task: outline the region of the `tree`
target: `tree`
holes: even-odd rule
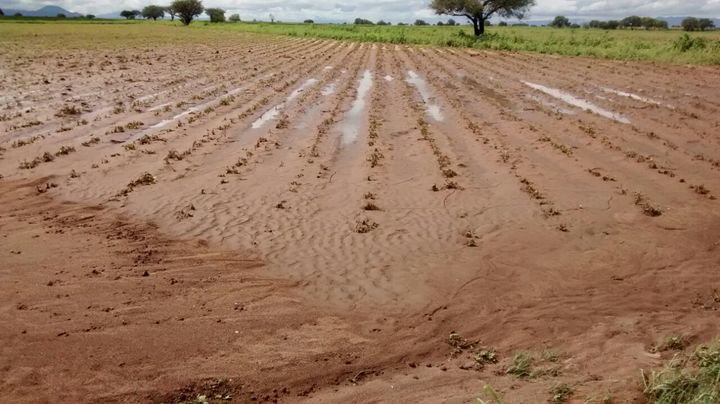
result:
[[[269,14],[270,22],[273,23],[275,22],[275,16],[273,14]]]
[[[430,25],[427,22],[421,19],[417,19],[414,23],[414,25],[419,26],[425,26]]]
[[[225,22],[225,10],[224,10],[220,8],[209,8],[204,12],[210,17],[210,21],[213,23]]]
[[[436,25],[439,26],[443,26],[446,24],[442,21],[438,21]]]
[[[229,21],[236,23],[241,21],[239,14],[233,14],[229,17]]]
[[[620,21],[620,25],[624,27],[634,28],[638,28],[642,26],[643,24],[642,18],[638,16],[630,16],[625,18]]]
[[[446,25],[451,26],[453,26],[457,25],[456,21],[452,18],[447,21]]]
[[[376,25],[383,26],[391,25],[392,24],[383,20],[381,20],[377,22]]]
[[[694,17],[688,17],[684,19],[683,19],[681,23],[682,28],[686,31],[695,31],[700,29],[700,25],[698,19]]]
[[[436,14],[441,15],[462,16],[467,18],[472,22],[475,36],[478,37],[484,34],[484,29],[485,23],[490,17],[496,13],[506,18],[515,17],[520,19],[524,18],[526,12],[535,4],[535,0],[432,0],[430,7],[435,10]]]
[[[314,20],[310,19],[307,19],[303,21],[305,22],[303,23],[308,24],[314,24]]]
[[[371,21],[366,19],[359,18],[357,18],[354,20],[354,24],[357,25],[373,25],[375,24]]]
[[[14,15],[14,17],[23,17],[22,13],[18,12],[17,11]]]
[[[698,26],[701,31],[703,31],[707,29],[710,29],[715,27],[714,22],[713,20],[706,18],[702,18],[698,20]]]
[[[96,16],[92,14],[89,14],[85,16],[85,18],[91,20],[96,18]]]
[[[202,14],[204,10],[204,6],[200,0],[175,0],[171,6],[173,8],[181,22],[186,26],[190,24],[193,20],[195,18]]]
[[[119,14],[123,17],[129,20],[131,20],[135,19],[135,15],[133,11],[129,10],[124,10]]]
[[[177,13],[172,5],[170,6],[165,7],[165,12],[169,14],[171,18],[171,21],[174,21],[175,17],[176,17]]]
[[[2,10],[1,8],[0,11],[0,16],[4,16],[5,15],[3,11]]]
[[[504,27],[508,26],[507,22],[503,21],[500,21],[498,24],[498,26],[502,26]]]
[[[66,15],[62,13],[58,13],[56,16],[56,18],[61,19],[65,19],[66,17]]]
[[[552,22],[549,25],[553,27],[560,28],[568,27],[571,25],[570,21],[567,17],[563,16],[556,16]]]
[[[165,8],[155,5],[149,5],[144,7],[142,11],[142,16],[147,19],[153,19],[154,21],[158,18],[163,18],[165,13]]]

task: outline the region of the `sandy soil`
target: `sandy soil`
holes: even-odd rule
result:
[[[183,58],[169,45],[145,53],[126,49],[29,50],[19,45],[0,55],[0,339],[0,393],[6,400],[38,402],[179,402],[205,398],[236,402],[474,402],[488,383],[510,402],[552,400],[551,388],[567,383],[574,401],[642,401],[640,370],[650,371],[673,354],[660,348],[666,337],[681,335],[692,344],[718,335],[717,311],[720,307],[720,133],[720,69],[617,62],[532,55],[260,37],[245,42],[187,46],[194,58]],[[507,374],[514,354],[523,351],[535,357],[530,378]],[[495,360],[475,360],[480,351],[495,352]]]

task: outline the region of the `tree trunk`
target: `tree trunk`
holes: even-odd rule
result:
[[[483,36],[485,28],[484,24],[484,20],[480,18],[477,18],[472,20],[473,24],[474,32],[474,34],[477,37]]]

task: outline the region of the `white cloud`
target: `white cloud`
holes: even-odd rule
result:
[[[417,18],[434,19],[434,14],[427,6],[430,0],[339,0],[321,1],[299,0],[204,0],[205,6],[220,7],[231,13],[239,13],[243,19],[267,19],[270,14],[283,21],[300,21],[310,18],[320,21],[351,21],[357,17],[373,20],[385,19],[391,21],[412,21]],[[679,16],[694,15],[700,17],[720,17],[720,0],[627,0],[620,3],[606,0],[537,0],[537,4],[529,15],[529,19],[540,19],[562,14],[569,17],[582,18],[607,18],[622,17],[634,14],[652,16]],[[154,2],[150,0],[97,0],[93,1],[73,0],[38,1],[34,0],[3,1],[3,8],[16,9],[36,9],[48,4],[54,4],[75,12],[101,14],[119,11],[123,9],[139,9]],[[171,0],[159,0],[155,3],[169,3]]]

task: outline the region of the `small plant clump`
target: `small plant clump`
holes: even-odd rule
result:
[[[664,368],[658,371],[653,371],[649,377],[644,377],[645,393],[648,398],[656,403],[664,404],[679,403],[715,403],[720,402],[720,338],[707,345],[702,345],[696,348],[695,352],[689,356],[678,354],[673,357]]]
[[[355,228],[355,232],[361,234],[369,233],[379,227],[379,224],[376,223],[370,219],[365,218],[361,220],[356,223]]]
[[[60,150],[59,151],[55,153],[55,156],[67,155],[71,153],[76,151],[76,149],[74,147],[70,146],[61,146]]]
[[[531,375],[532,367],[534,360],[530,354],[526,352],[517,352],[514,356],[511,364],[506,371],[506,373],[516,376],[518,378],[526,378]]]
[[[98,137],[92,137],[90,140],[82,142],[81,145],[85,147],[89,147],[100,142],[100,138]]]
[[[65,105],[54,115],[58,117],[73,116],[82,114],[81,113],[81,109],[73,105]]]
[[[563,383],[552,387],[549,391],[551,395],[551,402],[555,404],[560,404],[568,402],[570,398],[574,393],[574,389],[568,384]]]
[[[662,211],[659,209],[651,205],[647,200],[644,195],[639,193],[635,193],[635,205],[639,206],[642,210],[644,215],[651,217],[656,217],[662,215]]]

